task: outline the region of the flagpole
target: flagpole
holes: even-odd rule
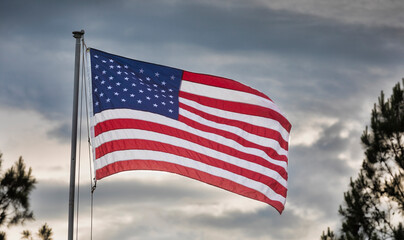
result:
[[[73,105],[72,124],[71,147],[71,155],[70,176],[69,203],[68,226],[68,240],[73,240],[74,220],[74,207],[75,189],[75,185],[76,155],[77,135],[78,107],[79,85],[80,65],[80,61],[81,39],[84,34],[84,30],[79,31],[73,31],[73,37],[76,38],[75,55],[74,78],[74,92]]]

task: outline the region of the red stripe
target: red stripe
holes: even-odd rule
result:
[[[288,142],[285,141],[279,132],[272,129],[262,127],[250,124],[247,122],[219,117],[196,109],[192,107],[180,102],[180,108],[184,109],[197,115],[205,119],[218,123],[236,127],[241,129],[252,134],[260,136],[266,138],[272,139],[278,142],[283,149],[288,150]],[[282,157],[275,152],[273,153],[279,156],[277,157],[273,154],[274,159],[278,159]]]
[[[245,92],[259,96],[269,100],[272,101],[269,97],[255,89],[254,89],[239,82],[229,79],[221,77],[204,74],[193,73],[191,72],[183,71],[183,75],[182,79],[183,79],[187,81],[198,83],[211,86],[223,88],[240,91]]]
[[[96,157],[97,159],[107,154],[115,151],[134,150],[149,150],[163,152],[172,154],[194,160],[208,165],[226,170],[241,176],[243,176],[266,185],[285,198],[286,196],[287,189],[274,179],[260,173],[234,165],[216,158],[211,157],[188,149],[182,147],[156,141],[139,139],[127,139],[123,140],[118,140],[107,142],[96,148]]]
[[[97,170],[96,175],[97,181],[109,175],[124,171],[135,170],[151,170],[164,171],[174,173],[181,175],[204,182],[211,185],[216,186],[237,194],[263,202],[267,203],[274,207],[281,214],[284,208],[283,203],[276,201],[272,200],[267,197],[263,194],[253,189],[244,186],[229,180],[206,173],[192,168],[189,168],[179,165],[165,162],[150,160],[130,160],[126,161],[122,161],[113,163],[108,165],[103,168]]]
[[[135,119],[113,119],[98,123],[95,127],[95,136],[103,132],[119,129],[138,129],[156,132],[172,136],[189,141],[208,148],[242,159],[249,161],[274,170],[278,172],[283,178],[287,179],[287,171],[282,167],[274,164],[263,158],[237,150],[226,145],[221,144],[199,136],[179,129],[156,123]]]
[[[243,138],[239,135],[223,130],[216,128],[211,127],[200,123],[185,117],[181,115],[179,115],[179,119],[178,120],[196,129],[206,132],[214,133],[215,134],[220,135],[228,139],[231,139],[245,147],[259,149],[263,151],[270,157],[274,159],[283,159],[283,160],[287,159],[286,156],[281,156],[273,149],[269,147],[265,147],[249,141]]]
[[[180,97],[197,102],[197,103],[214,108],[232,112],[262,117],[272,119],[278,121],[284,129],[290,133],[291,125],[287,119],[282,115],[278,112],[272,109],[256,105],[244,103],[235,102],[231,101],[216,99],[180,91],[179,96]]]

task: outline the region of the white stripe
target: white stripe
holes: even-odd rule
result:
[[[224,178],[255,190],[262,193],[270,199],[276,201],[278,201],[284,204],[286,199],[282,196],[273,191],[270,187],[260,182],[255,181],[245,177],[228,171],[223,169],[212,166],[190,159],[167,153],[145,150],[129,150],[125,151],[121,151],[110,153],[95,161],[97,166],[105,166],[115,162],[137,159],[140,160],[154,160],[166,162],[181,165],[185,167],[196,169],[203,172],[219,177]]]
[[[200,116],[181,108],[179,110],[179,114],[195,121],[201,124],[218,129],[233,133],[246,140],[259,145],[263,147],[269,147],[273,149],[282,155],[287,155],[287,151],[280,146],[279,142],[273,139],[267,138],[260,136],[247,132],[240,128],[224,124],[217,123],[206,119]]]
[[[180,91],[188,92],[189,93],[208,97],[222,100],[231,101],[242,103],[246,103],[250,104],[257,105],[274,110],[282,115],[280,110],[278,106],[271,101],[265,98],[256,95],[251,93],[235,90],[218,87],[206,85],[204,84],[187,81],[187,79],[183,79],[181,85]]]
[[[288,164],[284,161],[277,160],[270,157],[263,151],[259,149],[246,147],[231,139],[224,138],[224,137],[219,135],[198,130],[178,121],[161,115],[143,111],[124,109],[116,109],[114,110],[106,110],[100,113],[95,114],[95,123],[97,123],[112,119],[120,119],[124,118],[133,119],[138,119],[152,122],[168,126],[191,133],[230,147],[246,153],[251,154],[264,159],[274,164],[282,167],[286,169]],[[96,141],[94,141],[95,147],[99,147],[99,143]],[[136,136],[135,134],[130,136]],[[281,154],[278,152],[279,155],[283,155]]]
[[[278,131],[287,143],[289,139],[289,134],[287,130],[283,128],[281,124],[277,121],[272,119],[258,116],[254,116],[246,114],[232,112],[219,109],[203,105],[191,100],[185,99],[180,97],[179,100],[180,102],[199,110],[213,115],[228,119],[232,119],[244,122],[248,122],[250,124]]]

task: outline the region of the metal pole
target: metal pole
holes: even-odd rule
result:
[[[75,187],[75,182],[76,160],[76,153],[77,137],[78,105],[79,87],[80,65],[80,61],[81,39],[84,34],[84,30],[79,31],[73,31],[73,37],[76,38],[75,55],[74,78],[74,92],[73,105],[72,124],[71,147],[71,154],[70,177],[69,200],[68,236],[68,240],[73,240],[74,222],[74,209]]]

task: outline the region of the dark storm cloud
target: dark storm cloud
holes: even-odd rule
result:
[[[214,239],[225,240],[232,236],[232,239],[271,239],[288,240],[301,239],[306,235],[305,231],[313,222],[305,220],[291,211],[287,211],[281,216],[278,215],[274,216],[272,210],[268,207],[252,212],[226,211],[220,214],[215,214],[212,210],[208,213],[199,213],[187,212],[169,209],[163,206],[155,205],[152,210],[146,209],[134,214],[142,217],[136,218],[129,222],[123,222],[119,231],[108,231],[109,239],[128,239],[135,234],[140,239]]]
[[[231,211],[219,216],[204,214],[189,217],[181,221],[182,224],[188,223],[192,227],[203,226],[221,232],[229,232],[229,234],[236,229],[244,234],[244,238],[253,239],[267,236],[273,239],[298,239],[302,236],[296,236],[295,232],[304,232],[304,229],[307,228],[310,222],[306,222],[292,211],[286,211],[280,216],[274,216],[272,212],[268,207],[259,210],[255,212],[249,212]],[[291,230],[290,226],[293,226],[294,230]]]
[[[142,203],[157,205],[162,201],[165,203],[165,206],[174,205],[180,205],[184,200],[196,203],[207,201],[216,201],[221,194],[205,191],[200,191],[194,188],[194,181],[190,180],[181,182],[177,181],[167,181],[163,183],[157,183],[134,180],[129,181],[119,180],[110,181],[106,180],[98,182],[96,190],[94,193],[95,208],[103,208],[109,205],[135,207]],[[32,204],[36,214],[40,217],[45,217],[52,218],[67,214],[68,188],[68,184],[60,182],[41,181],[38,185],[32,196]],[[80,185],[81,209],[84,211],[89,208],[90,185],[88,183]]]
[[[349,135],[344,137],[340,135],[347,126],[342,122],[338,122],[327,127],[325,125],[319,139],[312,146],[295,146],[290,153],[289,174],[290,174],[289,183],[289,192],[288,197],[290,202],[299,206],[300,208],[314,210],[321,215],[322,219],[337,215],[338,205],[342,203],[343,192],[335,190],[343,189],[347,189],[349,177],[354,175],[355,171],[347,165],[346,159],[338,158],[341,153],[349,154],[350,146],[355,146],[360,147],[359,142],[359,130],[354,130],[350,131]],[[360,149],[355,150],[360,152]]]
[[[292,211],[285,211],[283,215],[274,214],[275,210],[268,206],[260,210],[252,212],[228,211],[218,215],[213,210],[209,213],[197,213],[178,210],[193,205],[201,207],[220,201],[222,196],[215,191],[201,190],[192,180],[184,184],[184,181],[173,180],[160,183],[134,180],[128,181],[122,180],[118,181],[99,181],[94,197],[94,212],[96,219],[105,219],[104,213],[115,211],[121,214],[133,213],[133,221],[122,220],[119,230],[110,229],[108,235],[112,239],[130,239],[131,234],[135,233],[148,239],[158,239],[167,234],[174,234],[171,239],[175,239],[179,236],[187,236],[191,239],[197,239],[206,232],[219,232],[221,237],[235,231],[245,237],[244,239],[256,239],[256,237],[271,236],[275,239],[294,239],[294,235],[289,226],[294,225],[294,231],[304,230],[310,222],[306,222]],[[67,218],[68,185],[64,183],[42,181],[33,193],[31,201],[37,221],[49,221],[62,217]],[[80,189],[80,212],[89,212],[89,184],[81,184]],[[163,231],[156,231],[157,227]],[[191,229],[199,229],[197,232]],[[135,216],[143,216],[139,218]],[[175,229],[175,233],[171,232]]]
[[[275,98],[279,89],[289,89],[292,95],[301,98],[302,106],[326,110],[330,107],[320,105],[330,103],[322,100],[329,98],[331,102],[339,97],[358,92],[361,86],[357,82],[359,77],[373,77],[364,66],[374,66],[393,67],[402,63],[403,48],[400,43],[404,40],[404,30],[390,27],[372,27],[361,25],[349,25],[323,18],[290,12],[273,10],[252,4],[235,3],[217,4],[199,2],[179,1],[172,3],[164,1],[105,1],[97,1],[73,4],[69,1],[60,1],[56,4],[52,1],[35,2],[7,1],[1,3],[1,19],[0,28],[5,37],[0,40],[1,58],[0,104],[23,108],[33,108],[49,118],[63,119],[70,114],[73,71],[73,56],[74,40],[71,36],[71,31],[83,28],[87,31],[88,43],[95,47],[133,56],[128,50],[139,44],[147,47],[150,54],[162,56],[154,60],[159,63],[170,64],[164,59],[173,57],[163,52],[156,54],[151,50],[172,44],[195,47],[224,54],[232,53],[234,59],[242,58],[246,52],[270,56],[284,62],[280,67],[264,62],[258,62],[255,58],[242,60],[232,66],[223,65],[222,72],[230,77],[235,76],[265,91],[268,87],[267,83],[259,83],[256,79],[260,77],[270,78],[282,82],[278,88],[268,89],[268,93],[275,92]],[[313,94],[319,103],[308,103],[306,98]],[[281,100],[285,100],[287,107],[300,106],[279,96]],[[255,69],[246,75],[245,69]],[[350,75],[354,70],[358,71],[354,77]],[[340,71],[347,68],[353,71]],[[181,52],[179,56],[187,55]]]
[[[206,192],[202,192],[195,189],[193,184],[187,184],[188,179],[179,184],[179,181],[168,181],[161,183],[151,183],[140,181],[123,181],[99,182],[96,192],[96,197],[100,199],[96,202],[101,206],[105,204],[110,204],[118,200],[117,196],[119,196],[119,200],[120,204],[136,203],[141,202],[155,203],[163,201],[166,205],[174,204],[178,204],[185,199],[197,199],[201,201],[205,201],[216,196],[214,193]]]
[[[33,192],[31,198],[31,205],[34,212],[35,218],[41,219],[45,219],[48,221],[51,219],[55,219],[63,216],[67,217],[68,211],[69,187],[68,185],[61,182],[50,182],[40,181],[36,188]]]

